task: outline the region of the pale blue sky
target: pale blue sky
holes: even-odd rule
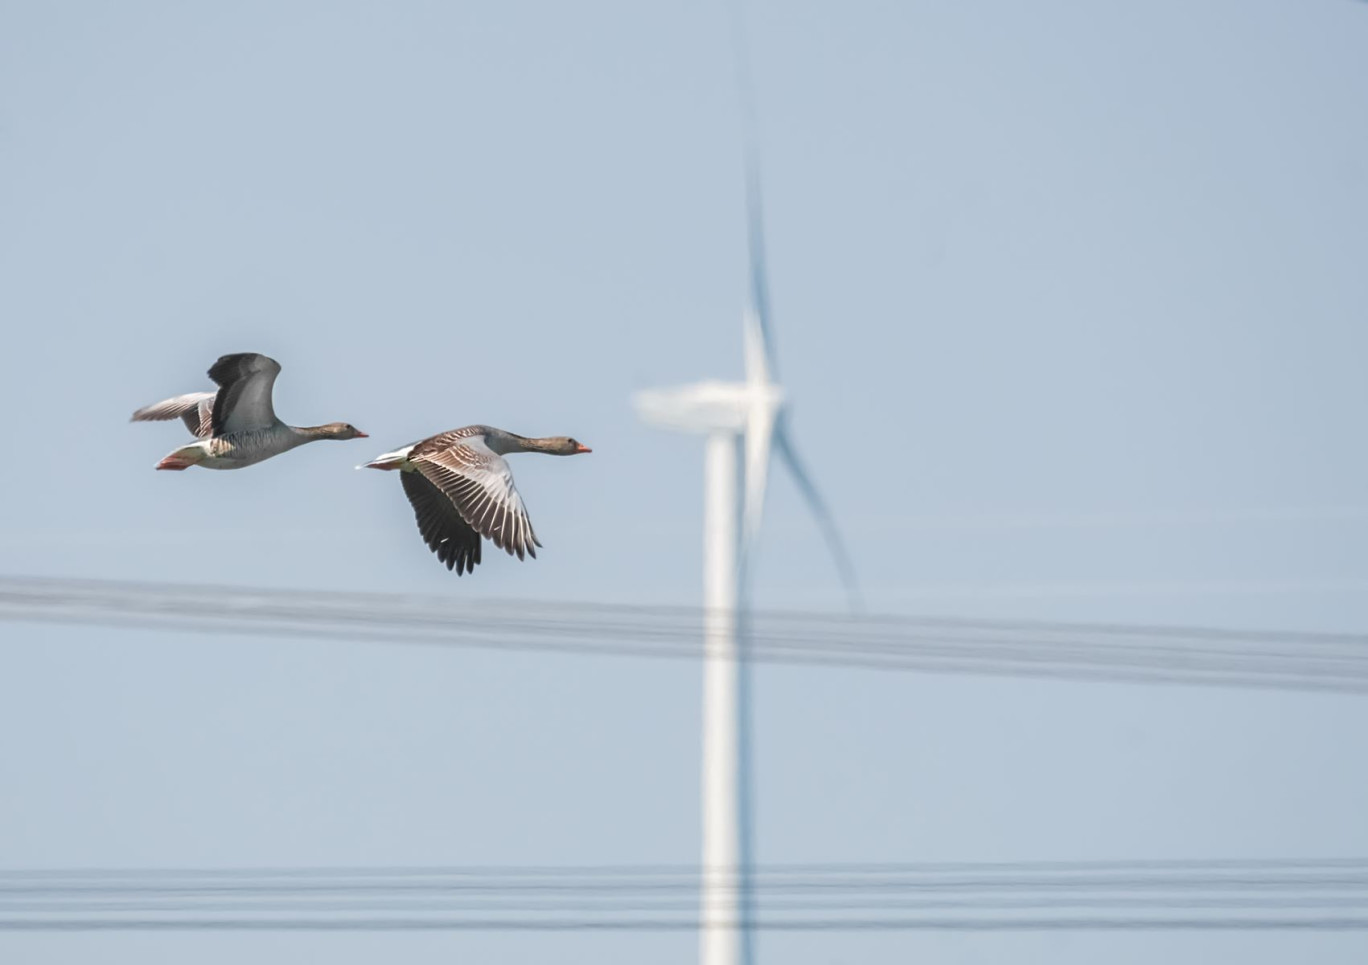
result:
[[[0,572],[443,594],[458,608],[518,598],[694,603],[700,592],[701,445],[637,425],[627,401],[635,389],[739,373],[744,259],[738,116],[724,3],[11,3],[0,3],[0,302],[10,363],[0,389],[8,457],[0,471]],[[750,7],[780,364],[800,443],[848,536],[871,609],[888,612],[1368,632],[1368,466],[1360,421],[1368,406],[1368,6],[1344,0],[909,3],[756,1]],[[697,857],[698,677],[688,664],[175,635],[8,626],[0,656],[0,866],[685,862]],[[1363,699],[764,668],[757,679],[758,844],[761,861],[1366,855]],[[500,557],[458,581],[423,549],[396,480],[350,467],[391,446],[474,421],[529,434],[573,433],[596,451],[575,461],[520,457],[514,467],[546,552],[525,565]],[[691,935],[0,935],[0,959],[26,963],[299,961],[692,961]],[[761,961],[797,965],[920,960],[965,963],[1362,962],[1362,935],[765,935]],[[249,349],[282,361],[276,408],[295,423],[350,420],[372,439],[314,446],[240,473],[152,473],[180,429],[126,423],[135,406],[208,385],[203,372],[218,354]],[[836,608],[841,592],[794,490],[775,477],[756,589],[761,605]]]

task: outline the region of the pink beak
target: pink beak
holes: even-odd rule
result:
[[[576,453],[591,453],[592,449],[581,444],[577,445]]]

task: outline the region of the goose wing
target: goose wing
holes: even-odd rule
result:
[[[213,434],[219,436],[244,430],[266,428],[275,425],[277,421],[272,402],[273,385],[281,369],[275,360],[257,353],[238,353],[220,357],[207,373],[220,388],[213,405],[211,425]]]
[[[211,414],[216,392],[196,392],[182,395],[140,408],[133,413],[130,421],[164,421],[180,417],[193,435],[204,439],[210,434]]]
[[[495,545],[520,559],[535,555],[535,547],[540,545],[533,530],[522,499],[516,489],[511,471],[503,458],[488,448],[481,434],[463,439],[457,444],[427,452],[416,448],[409,458],[414,467],[444,494],[465,522],[479,534],[491,540]]]
[[[405,493],[413,508],[420,533],[428,547],[449,570],[454,568],[459,575],[472,571],[481,560],[481,537],[464,519],[446,495],[425,476],[418,472],[402,470],[399,474]]]

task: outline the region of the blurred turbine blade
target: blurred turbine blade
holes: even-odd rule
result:
[[[759,168],[752,146],[748,150],[746,181],[749,263],[749,285],[748,302],[743,317],[743,332],[746,380],[753,383],[767,383],[777,378],[774,338],[769,300]]]
[[[740,2],[733,6],[733,34],[738,92],[741,109],[749,270],[749,280],[746,310],[743,316],[743,332],[746,380],[751,383],[767,383],[778,378],[768,285],[759,155],[758,125],[753,87],[750,76],[743,13]]]
[[[830,512],[812,480],[800,460],[790,438],[786,418],[781,416],[773,430],[773,443],[781,460],[786,464],[815,517],[846,590],[851,610],[855,612],[861,611],[863,607],[852,563]]]
[[[748,560],[758,537],[762,521],[767,482],[767,473],[775,423],[776,407],[767,400],[756,399],[751,405],[747,414],[744,442],[744,495],[742,507],[742,557]]]

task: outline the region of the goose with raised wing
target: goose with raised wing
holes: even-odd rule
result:
[[[428,547],[446,567],[460,575],[473,570],[481,561],[482,538],[520,559],[536,556],[535,548],[540,546],[504,455],[519,452],[539,452],[554,455],[573,455],[593,451],[570,437],[529,438],[484,425],[472,425],[439,434],[380,456],[359,468],[398,470],[403,489],[413,508],[420,534]]]
[[[131,421],[163,421],[180,418],[199,441],[174,450],[156,465],[157,470],[183,470],[196,465],[211,469],[236,469],[249,466],[304,444],[323,439],[346,440],[368,436],[348,423],[336,422],[318,426],[298,427],[287,425],[276,416],[272,401],[273,386],[282,366],[273,359],[259,353],[238,353],[221,356],[208,371],[209,378],[219,386],[218,391],[190,393],[137,409]]]

